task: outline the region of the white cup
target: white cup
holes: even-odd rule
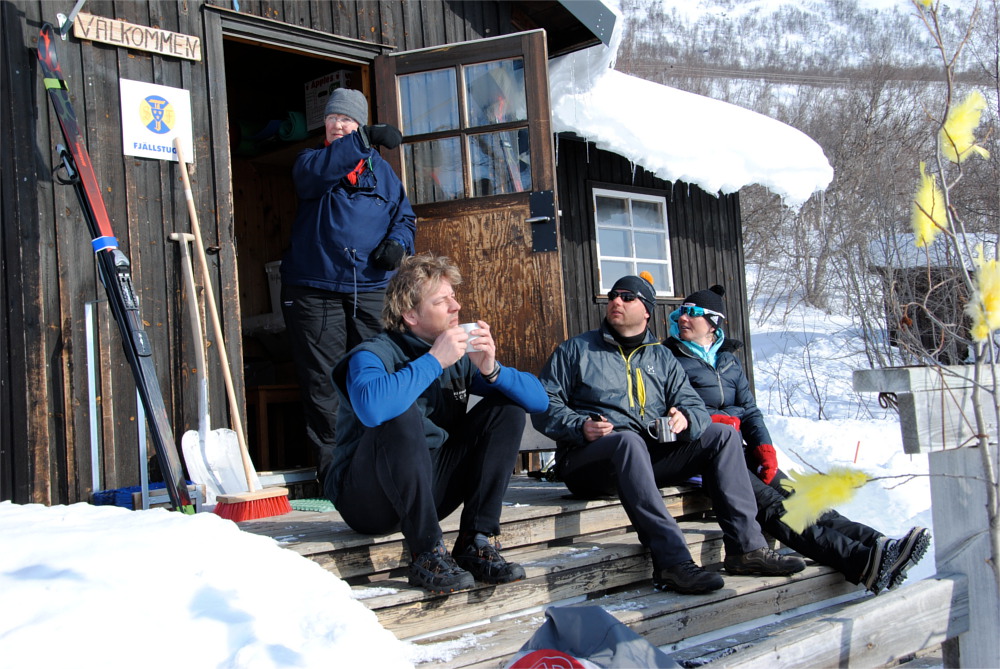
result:
[[[466,352],[474,352],[478,350],[474,345],[474,342],[479,336],[472,336],[471,331],[479,328],[478,323],[465,323],[460,325],[466,333],[470,335],[467,341]]]

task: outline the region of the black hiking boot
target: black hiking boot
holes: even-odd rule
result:
[[[683,594],[701,594],[720,589],[724,586],[724,578],[717,573],[703,569],[690,560],[678,564],[663,568],[654,567],[653,578],[653,586],[656,590],[665,591],[669,590]]]
[[[891,590],[899,586],[906,578],[908,570],[920,561],[928,549],[932,535],[925,527],[914,527],[901,539],[889,539],[887,543],[894,543],[898,551],[898,555],[891,565],[887,589]]]
[[[415,585],[437,594],[447,594],[474,587],[475,583],[472,574],[460,568],[440,541],[434,549],[420,554],[412,559],[409,569],[408,583]]]
[[[470,535],[461,532],[452,554],[457,564],[471,574],[476,581],[492,584],[499,584],[517,581],[525,578],[524,569],[518,564],[506,561],[499,553],[499,544],[493,545],[485,534],[476,532]]]
[[[806,566],[805,560],[791,555],[783,555],[767,547],[763,547],[737,556],[727,555],[724,561],[725,568],[728,573],[736,575],[752,575],[775,576],[790,575],[804,570]]]
[[[892,579],[893,568],[899,557],[899,540],[893,540],[881,536],[877,541],[876,546],[872,549],[868,564],[862,577],[861,584],[872,594],[877,595],[888,587]]]

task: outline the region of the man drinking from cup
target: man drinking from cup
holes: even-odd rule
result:
[[[659,487],[701,474],[724,536],[726,570],[732,574],[788,575],[806,568],[799,557],[781,555],[768,548],[755,518],[756,506],[738,435],[729,425],[713,424],[702,400],[689,384],[683,368],[647,327],[655,302],[655,291],[649,280],[636,276],[624,276],[609,291],[605,318],[600,328],[578,335],[561,344],[547,361],[540,378],[550,398],[547,411],[531,416],[535,427],[557,442],[556,474],[574,494],[587,498],[618,494],[642,544],[652,553],[654,588],[689,594],[704,593],[724,587],[722,576],[695,565],[680,528],[665,508]],[[662,417],[678,440],[669,442],[656,426],[647,431],[647,427]]]
[[[502,500],[514,468],[527,412],[544,410],[548,399],[536,376],[497,363],[495,343],[488,323],[479,320],[469,333],[459,325],[455,288],[462,281],[458,269],[446,258],[422,254],[405,258],[396,274],[389,280],[382,315],[384,331],[354,348],[333,370],[334,383],[342,394],[333,461],[323,481],[325,493],[351,528],[366,535],[401,531],[410,550],[409,583],[440,594],[471,588],[475,580],[496,585],[525,578],[523,567],[505,560],[488,537],[499,534]],[[444,546],[439,520],[457,509],[463,504],[458,537],[450,555]],[[480,395],[483,399],[469,410],[469,394]],[[476,337],[471,350],[466,349],[470,336]]]

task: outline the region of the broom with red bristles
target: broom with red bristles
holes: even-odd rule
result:
[[[181,172],[189,214],[206,295],[207,309],[211,318],[227,392],[234,430],[237,436],[248,492],[217,495],[215,513],[220,516],[237,522],[270,517],[287,513],[292,510],[288,497],[288,489],[281,487],[262,489],[257,487],[254,469],[248,453],[239,407],[236,398],[228,356],[225,348],[222,331],[204,247],[184,155],[178,138],[174,138],[174,143]]]

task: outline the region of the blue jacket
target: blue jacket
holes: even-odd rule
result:
[[[643,344],[626,356],[605,325],[600,328],[578,335],[562,343],[550,357],[543,370],[540,379],[549,396],[549,407],[547,412],[531,416],[535,428],[557,442],[557,457],[568,450],[586,444],[582,431],[583,424],[591,413],[601,414],[619,430],[629,430],[646,435],[646,425],[656,418],[665,415],[671,407],[677,407],[686,417],[690,427],[678,436],[685,441],[699,438],[710,421],[710,417],[701,399],[688,382],[683,369],[670,351],[648,331]]]
[[[740,418],[742,438],[750,448],[763,444],[773,444],[762,415],[756,403],[746,375],[738,359],[734,354],[743,344],[727,338],[715,354],[715,367],[693,353],[681,340],[672,336],[665,341],[687,374],[690,384],[699,395],[712,414],[725,414]]]
[[[429,351],[432,345],[411,334],[388,333],[384,331],[354,348],[334,369],[333,380],[341,396],[336,432],[337,442],[331,465],[338,490],[343,473],[356,451],[365,428],[376,426],[400,415],[414,404],[423,416],[425,443],[429,449],[440,448],[448,438],[451,427],[467,410],[469,393],[484,396],[500,392],[529,412],[544,411],[549,400],[536,376],[504,366],[492,384],[485,381],[468,356],[464,356],[445,370]]]
[[[281,277],[284,285],[304,286],[338,292],[370,292],[384,288],[394,271],[375,268],[369,264],[369,256],[384,239],[396,240],[411,255],[414,249],[415,216],[400,179],[375,149],[366,147],[360,133],[355,132],[326,146],[301,152],[293,168],[293,177],[299,201],[290,244],[281,264]],[[356,185],[349,183],[347,176],[364,160]]]

